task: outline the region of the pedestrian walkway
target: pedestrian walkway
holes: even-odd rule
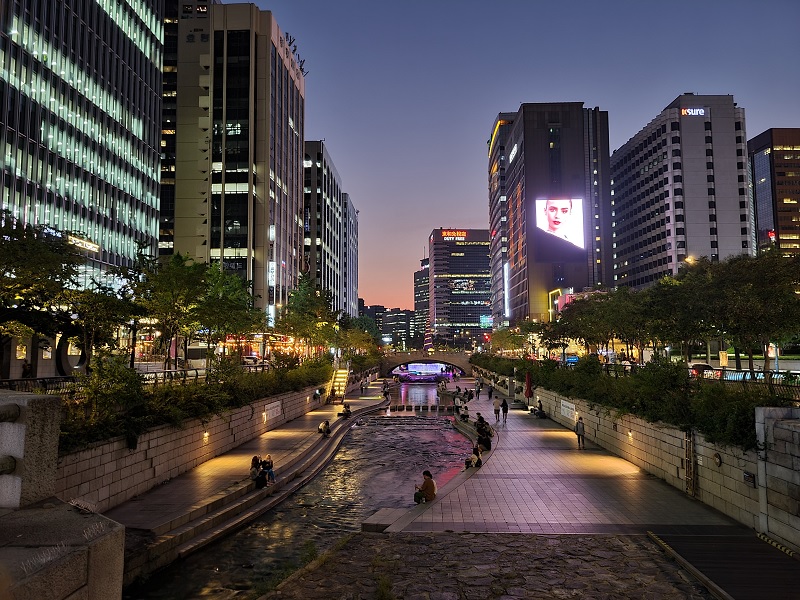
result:
[[[469,402],[472,416],[480,412],[497,431],[491,452],[485,454],[482,468],[470,469],[444,487],[434,502],[414,509],[386,530],[390,532],[444,532],[609,535],[644,535],[650,532],[685,549],[689,561],[698,563],[698,577],[711,588],[715,585],[733,598],[800,598],[800,569],[797,561],[778,549],[758,539],[753,531],[674,488],[630,463],[587,441],[585,450],[578,450],[576,434],[549,419],[540,419],[525,411],[511,409],[506,423],[496,422],[491,403],[486,398]],[[766,563],[773,565],[769,570],[758,567]],[[754,588],[761,596],[750,595]],[[676,552],[664,544],[666,551]]]
[[[251,520],[277,504],[313,477],[333,455],[349,427],[361,415],[375,410],[384,403],[379,384],[371,384],[363,395],[351,394],[346,399],[352,410],[350,419],[340,418],[341,404],[325,405],[241,445],[225,454],[212,459],[177,477],[106,512],[105,516],[124,525],[126,530],[125,584],[194,551]],[[252,456],[271,454],[275,467],[276,485],[255,491],[249,473]],[[332,433],[329,439],[323,439],[318,431],[319,424],[327,419],[331,423]]]

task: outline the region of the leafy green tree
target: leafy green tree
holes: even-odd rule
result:
[[[70,316],[63,316],[65,322],[69,318],[78,332],[78,346],[84,351],[87,371],[90,367],[92,357],[96,349],[104,348],[111,350],[118,346],[118,332],[120,327],[128,322],[138,310],[136,306],[126,298],[110,287],[95,282],[92,289],[78,290],[65,290],[61,295],[62,302]]]
[[[336,312],[332,310],[332,297],[330,292],[316,287],[311,277],[305,273],[299,278],[297,288],[290,293],[286,306],[282,310],[275,324],[276,331],[292,336],[303,341],[308,355],[320,354],[325,351],[320,348],[335,343],[338,317]]]
[[[250,282],[246,282],[234,273],[227,273],[217,264],[209,267],[206,273],[206,287],[192,308],[191,314],[200,327],[205,330],[210,347],[214,347],[231,335],[240,339],[257,331],[264,331],[266,327],[266,314],[255,307],[254,298],[251,292],[252,286]]]
[[[206,290],[206,274],[208,267],[205,263],[195,263],[187,256],[177,254],[149,262],[143,265],[142,279],[134,283],[134,289],[136,296],[150,318],[155,320],[166,349],[164,367],[169,370],[171,363],[170,348],[181,330],[194,320],[193,316],[195,307]]]
[[[0,213],[0,376],[8,378],[11,344],[14,335],[23,331],[31,331],[36,334],[52,337],[58,332],[59,324],[55,312],[62,289],[74,287],[79,266],[85,262],[85,256],[73,245],[68,243],[66,234],[57,232],[45,227],[27,224],[15,218],[6,210]]]

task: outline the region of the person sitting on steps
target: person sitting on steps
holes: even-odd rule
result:
[[[326,438],[330,437],[331,430],[330,425],[328,420],[326,420],[320,424],[318,428],[318,432],[322,434]]]

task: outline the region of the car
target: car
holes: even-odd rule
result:
[[[258,356],[254,355],[251,355],[247,356],[243,356],[242,359],[242,364],[245,365],[255,365],[259,364],[260,360]]]
[[[707,363],[695,362],[690,366],[690,376],[693,378],[716,379],[720,379],[721,372],[711,365]]]

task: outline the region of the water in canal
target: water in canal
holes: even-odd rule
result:
[[[357,420],[331,463],[310,483],[247,527],[152,576],[145,585],[125,590],[124,599],[208,599],[251,598],[264,591],[264,583],[299,564],[313,549],[321,553],[343,535],[360,530],[361,523],[380,508],[413,507],[414,484],[422,481],[421,471],[430,469],[440,488],[463,468],[464,458],[469,454],[470,444],[452,425],[452,418],[414,416],[371,416]],[[436,404],[435,384],[403,384],[393,392],[393,402]]]

